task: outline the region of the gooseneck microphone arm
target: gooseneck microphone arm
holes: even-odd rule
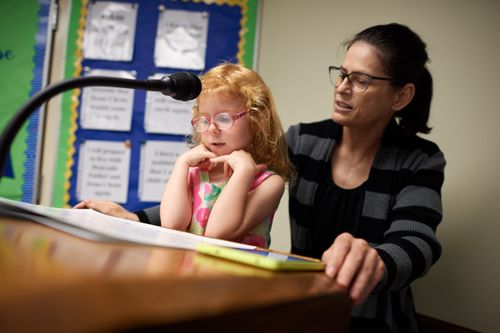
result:
[[[196,98],[199,94],[201,90],[201,82],[195,74],[184,72],[173,74],[157,80],[137,80],[113,77],[97,76],[90,76],[73,78],[53,84],[42,90],[34,95],[21,107],[10,121],[6,125],[0,137],[0,180],[3,172],[11,144],[20,128],[30,115],[44,103],[54,96],[58,94],[71,89],[92,86],[101,86],[136,89],[161,92],[165,95],[171,96],[176,99],[187,101]]]

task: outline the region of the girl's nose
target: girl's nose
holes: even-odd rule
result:
[[[214,121],[210,121],[209,124],[207,131],[214,132],[218,132],[219,130]]]

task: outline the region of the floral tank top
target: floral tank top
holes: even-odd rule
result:
[[[193,195],[192,218],[188,230],[191,234],[204,235],[207,223],[212,209],[217,199],[227,182],[220,184],[209,183],[209,173],[197,167],[190,168],[189,175],[189,183],[191,187]],[[270,245],[270,233],[274,212],[242,238],[239,242],[245,244],[268,248]],[[275,173],[268,170],[257,174],[252,184],[251,190],[255,189],[266,179]]]

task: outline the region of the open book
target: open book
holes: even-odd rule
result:
[[[249,249],[254,249],[254,246],[200,236],[185,232],[165,228],[106,215],[90,209],[55,208],[10,200],[0,197],[0,216],[7,216],[30,220],[86,239],[111,242],[129,242],[150,245],[194,250],[198,244],[205,243],[227,247]]]

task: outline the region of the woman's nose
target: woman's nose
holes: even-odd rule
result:
[[[349,88],[350,90],[351,86],[348,77],[344,77],[344,78],[338,85],[337,84],[336,91],[340,93],[345,93]]]

